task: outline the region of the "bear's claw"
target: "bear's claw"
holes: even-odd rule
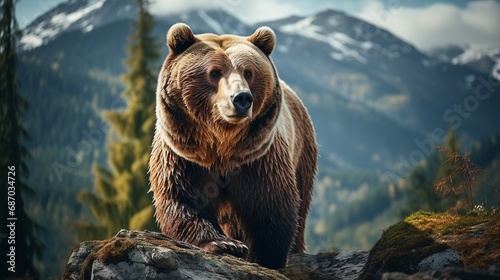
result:
[[[248,252],[248,247],[242,242],[237,240],[226,238],[217,238],[217,239],[206,241],[199,244],[198,246],[204,250],[210,252],[218,254],[224,254],[224,253],[232,255],[236,257],[244,258]]]

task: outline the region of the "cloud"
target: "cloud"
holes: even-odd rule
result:
[[[228,7],[227,10],[240,19],[248,23],[255,23],[265,21],[280,19],[287,17],[291,15],[298,15],[302,12],[295,6],[288,3],[282,3],[275,1],[240,1],[239,5],[235,6]]]
[[[214,1],[193,0],[185,1],[186,0],[176,1],[174,0],[164,1],[157,0],[152,2],[149,9],[151,13],[157,15],[162,15],[160,16],[171,14],[184,12],[189,11],[195,9],[204,9],[215,8],[216,2],[223,2],[218,0]]]
[[[150,10],[153,14],[160,15],[167,15],[169,14],[183,12],[195,9],[222,9],[229,12],[239,19],[249,24],[265,21],[279,19],[295,14],[302,14],[299,8],[289,3],[282,3],[275,0],[270,1],[258,0],[254,1],[234,0],[216,0],[212,1],[200,0],[162,1],[158,0],[151,4]]]
[[[423,7],[402,7],[398,1],[393,1],[392,5],[384,6],[380,0],[367,0],[361,12],[355,16],[391,32],[397,36],[413,44],[418,48],[426,50],[436,47],[451,45],[494,46],[500,46],[500,33],[498,29],[500,25],[500,3],[492,0],[482,1],[471,1],[464,7],[458,7],[450,4],[438,3]]]

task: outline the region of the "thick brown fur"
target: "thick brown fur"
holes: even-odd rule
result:
[[[157,121],[149,166],[151,189],[156,209],[155,215],[163,233],[175,239],[191,243],[211,252],[232,254],[270,268],[283,268],[286,264],[287,254],[305,251],[304,232],[317,163],[317,147],[314,131],[309,115],[298,97],[278,76],[270,57],[275,45],[275,36],[272,30],[266,27],[260,28],[250,37],[208,34],[194,35],[186,24],[177,24],[171,27],[167,35],[167,42],[170,52],[164,63],[159,77],[157,93]],[[251,106],[244,114],[236,114],[232,100],[234,93],[242,90],[250,92],[253,99]]]

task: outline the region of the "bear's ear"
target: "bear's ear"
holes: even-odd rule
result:
[[[175,23],[169,30],[167,34],[167,44],[171,52],[175,54],[180,54],[196,42],[196,39],[190,27],[183,23]]]
[[[276,41],[276,39],[274,31],[270,28],[266,26],[257,29],[252,35],[248,37],[248,41],[249,41],[259,48],[266,56],[270,55],[274,49]]]

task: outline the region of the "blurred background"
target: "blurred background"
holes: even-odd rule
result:
[[[21,32],[17,41],[17,76],[20,94],[29,105],[22,113],[21,121],[29,137],[22,137],[21,143],[32,156],[23,158],[30,175],[19,178],[33,190],[33,195],[23,195],[25,213],[42,228],[33,227],[33,238],[44,244],[33,264],[42,279],[60,277],[69,253],[82,240],[109,238],[122,228],[156,230],[146,170],[154,124],[154,98],[158,71],[168,52],[165,42],[166,31],[174,23],[185,22],[197,33],[250,35],[258,26],[267,25],[276,32],[277,45],[271,56],[281,77],[298,93],[312,117],[320,147],[319,168],[307,228],[308,252],[370,249],[385,229],[415,210],[444,211],[456,205],[459,196],[446,198],[435,192],[434,185],[443,178],[452,177],[453,172],[445,153],[436,150],[436,146],[445,146],[450,151],[465,153],[485,172],[477,181],[473,204],[489,208],[498,206],[500,198],[495,182],[500,182],[500,34],[500,1],[487,0],[393,1],[369,0],[252,1],[232,0],[198,1],[162,1],[112,0],[16,0],[16,16]]]

